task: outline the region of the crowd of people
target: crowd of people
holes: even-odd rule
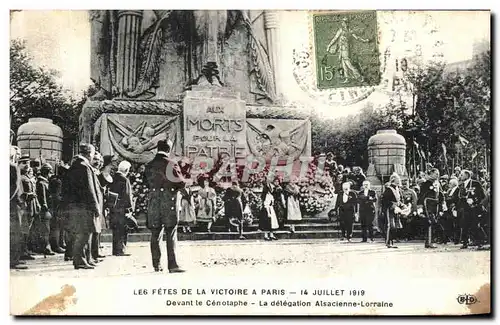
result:
[[[11,197],[10,201],[11,237],[11,255],[10,262],[11,268],[20,269],[27,268],[25,260],[34,260],[34,255],[39,254],[46,256],[64,253],[64,261],[72,261],[75,269],[92,269],[105,257],[101,252],[100,236],[103,228],[112,228],[113,238],[112,253],[116,256],[126,256],[127,229],[137,227],[137,223],[131,214],[132,208],[131,186],[127,176],[132,165],[126,161],[118,162],[116,158],[111,156],[102,157],[91,145],[83,144],[80,148],[80,154],[75,156],[70,166],[55,163],[55,168],[50,164],[31,159],[28,155],[22,155],[18,147],[12,147],[10,169]]]
[[[49,164],[35,161],[12,146],[10,167],[11,187],[10,213],[11,223],[11,269],[27,269],[26,260],[34,259],[35,254],[49,255],[64,254],[64,261],[72,261],[75,269],[94,269],[102,259],[100,239],[102,229],[112,229],[112,255],[126,257],[127,238],[129,231],[139,228],[136,218],[141,213],[145,213],[146,225],[151,232],[151,257],[155,271],[162,270],[159,244],[165,232],[169,272],[184,272],[176,263],[175,250],[178,229],[190,233],[196,224],[196,229],[210,232],[213,224],[220,221],[230,230],[235,229],[244,240],[244,226],[257,222],[265,240],[277,240],[276,230],[286,228],[295,233],[295,225],[303,219],[303,213],[299,201],[298,177],[294,176],[285,181],[280,177],[263,180],[257,190],[239,182],[237,177],[220,176],[221,167],[229,157],[222,154],[210,171],[191,178],[190,163],[172,159],[170,154],[171,144],[160,140],[157,154],[152,161],[132,172],[132,163],[113,156],[103,156],[90,144],[81,144],[70,165],[56,164],[55,169]],[[360,167],[349,168],[336,163],[333,154],[327,153],[325,163],[325,170],[333,181],[332,191],[335,196],[327,216],[340,224],[341,240],[352,241],[353,223],[360,222],[363,242],[373,241],[378,234],[384,236],[387,247],[397,248],[396,242],[425,237],[425,248],[435,248],[437,243],[462,243],[463,248],[473,245],[480,247],[489,241],[490,194],[488,177],[484,171],[476,173],[456,167],[453,175],[440,175],[439,171],[431,166],[414,179],[393,173],[380,195],[376,193]]]
[[[366,243],[369,236],[372,242],[376,232],[381,233],[388,248],[397,248],[396,242],[425,238],[425,248],[437,248],[436,243],[445,244],[451,242],[455,244],[462,244],[461,248],[467,248],[471,245],[480,248],[490,243],[490,182],[485,168],[472,171],[456,166],[452,175],[441,175],[438,169],[427,163],[427,170],[419,173],[418,177],[413,178],[395,173],[391,175],[388,182],[384,184],[384,190],[379,197],[371,187],[370,181],[366,177],[360,167],[345,168],[334,161],[332,153],[326,155],[331,177],[335,180],[336,188],[341,189],[336,198],[334,208],[330,210],[329,216],[338,221],[342,232],[341,239],[351,241],[353,222],[360,222],[362,231],[362,241]]]

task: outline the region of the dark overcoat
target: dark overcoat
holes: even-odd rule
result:
[[[147,225],[148,229],[156,229],[165,226],[169,228],[174,227],[178,224],[178,219],[176,207],[177,192],[184,187],[186,182],[181,173],[180,167],[177,162],[169,158],[166,153],[158,152],[153,159],[146,165],[145,172],[146,179],[149,190],[148,198]]]
[[[75,232],[95,232],[100,230],[100,226],[99,217],[102,213],[102,206],[99,200],[97,190],[100,185],[92,168],[86,160],[80,156],[76,156],[68,172],[67,178],[63,183],[63,191],[64,199],[67,210],[69,230]]]
[[[113,182],[108,185],[111,192],[118,194],[116,205],[111,209],[110,214],[110,220],[112,225],[124,225],[126,220],[125,215],[128,210],[132,208],[132,193],[130,181],[122,173],[118,172],[113,176]]]

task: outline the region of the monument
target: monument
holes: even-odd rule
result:
[[[91,28],[91,77],[99,91],[85,103],[80,119],[80,141],[95,143],[103,155],[117,155],[136,164],[144,164],[155,155],[157,141],[169,138],[173,143],[175,156],[203,156],[215,158],[224,151],[234,158],[242,158],[249,154],[271,157],[277,155],[311,155],[311,129],[307,114],[284,104],[279,88],[280,76],[277,65],[279,16],[275,11],[220,10],[216,11],[198,10],[99,10],[90,12]]]

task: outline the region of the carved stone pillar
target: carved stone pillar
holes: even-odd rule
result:
[[[118,12],[118,30],[116,80],[116,85],[120,94],[133,90],[135,87],[137,79],[137,62],[139,42],[143,13],[142,10],[122,10]]]
[[[264,13],[265,28],[266,32],[267,43],[270,61],[274,74],[275,86],[277,96],[281,97],[282,94],[281,89],[280,74],[278,61],[279,53],[279,35],[278,31],[279,25],[279,15],[277,11],[273,10],[265,10]]]

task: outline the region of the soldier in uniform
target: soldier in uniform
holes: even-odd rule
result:
[[[167,237],[166,242],[167,250],[168,268],[170,273],[176,273],[185,272],[178,265],[176,259],[175,248],[177,240],[177,232],[178,218],[176,208],[176,204],[177,192],[184,187],[187,181],[183,177],[178,163],[170,159],[169,155],[171,148],[171,143],[162,140],[158,142],[158,151],[154,158],[146,166],[145,174],[149,189],[149,202],[147,214],[147,226],[152,231],[151,242],[151,250],[153,267],[156,272],[162,271],[161,261],[161,253],[159,243],[163,236],[163,230],[165,230]]]
[[[461,171],[460,178],[462,183],[459,187],[458,197],[458,205],[457,203],[460,219],[461,219],[462,237],[461,236],[462,245],[461,249],[466,249],[468,247],[471,228],[477,236],[484,237],[479,226],[479,218],[478,218],[482,211],[481,202],[484,200],[485,196],[484,190],[479,182],[472,179],[472,173],[465,169]],[[478,237],[475,237],[478,241]],[[480,242],[478,246],[481,246]]]
[[[401,183],[401,179],[398,174],[395,173],[390,177],[389,184],[386,184],[385,189],[382,195],[382,213],[385,217],[386,231],[386,246],[389,248],[398,248],[394,243],[395,236],[402,227],[401,222],[401,217],[409,215],[409,208],[402,202]]]
[[[40,212],[33,225],[33,227],[37,228],[39,237],[36,245],[39,251],[45,255],[54,255],[55,253],[51,250],[49,238],[50,234],[50,222],[52,218],[52,202],[49,190],[49,181],[50,177],[53,173],[52,168],[50,164],[43,164],[40,170],[40,174],[37,179],[36,188],[36,193],[40,206]]]
[[[431,168],[428,173],[428,178],[421,186],[421,192],[417,203],[422,209],[424,215],[427,220],[427,231],[425,244],[425,248],[437,248],[432,242],[432,226],[437,224],[439,217],[447,210],[443,192],[439,180],[439,170],[435,168]]]
[[[23,202],[22,203],[21,197],[23,193],[22,187],[20,181],[20,175],[17,164],[17,161],[19,157],[15,148],[11,147],[10,176],[10,269],[27,269],[25,262],[20,260],[22,254],[23,238],[21,227],[20,215]]]
[[[373,228],[372,224],[374,220],[375,214],[375,204],[377,201],[376,191],[370,189],[370,181],[365,180],[362,185],[363,189],[358,193],[358,210],[359,212],[362,230],[362,242],[367,242],[367,230],[372,242],[374,240],[373,235]]]

